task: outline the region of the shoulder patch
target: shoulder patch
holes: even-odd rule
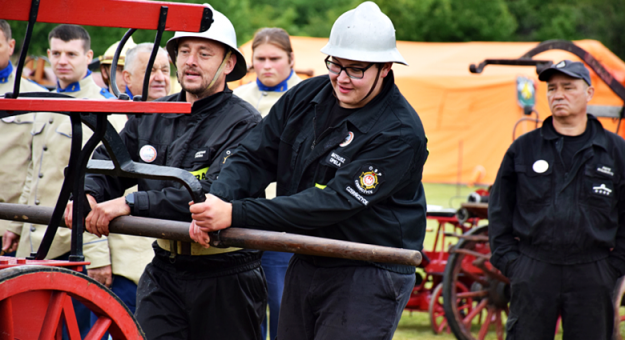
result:
[[[362,167],[354,180],[354,184],[358,191],[362,194],[367,195],[371,195],[375,194],[384,180],[382,171],[373,165],[367,165]]]

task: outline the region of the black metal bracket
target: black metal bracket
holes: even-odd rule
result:
[[[28,48],[32,36],[32,32],[37,19],[40,0],[32,0],[31,5],[26,33],[22,46],[22,48],[16,70],[15,80],[14,85],[13,92],[5,94],[5,98],[17,98],[19,95],[19,90],[21,81],[21,77],[26,57],[28,52]]]
[[[124,100],[128,100],[131,98],[125,93],[121,93],[117,86],[116,79],[117,70],[119,58],[122,50],[128,40],[137,29],[129,29],[124,35],[120,41],[118,45],[112,61],[110,78],[110,82],[112,86],[113,94],[119,99]]]
[[[112,125],[107,124],[105,133],[102,140],[111,160],[100,160],[90,159],[86,167],[87,172],[119,177],[152,179],[157,180],[168,180],[175,181],[183,185],[191,195],[194,202],[202,202],[206,199],[204,191],[198,179],[187,171],[178,168],[134,162],[121,138]],[[92,129],[98,127],[95,115],[91,114],[82,117],[84,123]]]
[[[161,6],[159,19],[158,28],[154,43],[148,64],[147,65],[145,73],[142,91],[142,95],[138,98],[133,100],[147,101],[148,97],[149,86],[149,82],[151,77],[151,73],[155,59],[160,48],[160,44],[164,30],[165,30],[168,10],[168,6]]]

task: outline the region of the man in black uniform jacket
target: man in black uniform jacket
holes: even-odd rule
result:
[[[334,23],[328,44],[323,49],[329,74],[304,81],[286,93],[274,106],[266,118],[250,133],[231,157],[213,186],[205,204],[191,206],[194,219],[190,232],[196,241],[205,244],[208,237],[205,231],[222,229],[230,226],[280,231],[408,249],[421,249],[426,226],[426,203],[421,181],[423,166],[428,154],[424,131],[419,117],[395,85],[391,68],[394,62],[406,64],[396,48],[393,24],[373,2],[366,2],[344,14]],[[295,255],[289,264],[281,308],[277,338],[281,340],[315,339],[391,339],[415,283],[415,267],[299,255]],[[271,200],[251,198],[273,181],[277,181],[277,197]]]
[[[561,315],[565,339],[611,339],[613,324],[612,292],[617,278],[625,273],[625,141],[619,136],[605,130],[595,117],[587,113],[587,105],[594,93],[588,70],[582,63],[564,60],[540,73],[539,79],[547,82],[547,97],[552,115],[543,122],[542,128],[523,135],[513,143],[505,155],[490,196],[489,207],[489,231],[492,254],[491,263],[511,279],[511,296],[510,313],[507,325],[508,339],[553,339],[557,320]]]
[[[260,114],[250,105],[232,94],[224,82],[238,80],[246,74],[246,62],[237,48],[234,27],[224,15],[213,9],[213,25],[204,33],[177,32],[167,43],[167,48],[177,68],[177,76],[184,91],[159,99],[159,101],[186,101],[192,103],[192,114],[156,114],[130,118],[120,135],[135,162],[170,166],[187,170],[200,179],[204,190],[208,192],[231,153],[249,130],[261,121]],[[158,239],[154,245],[155,257],[145,270],[138,284],[136,317],[149,339],[262,339],[260,325],[264,317],[267,295],[266,286],[260,264],[261,255],[260,251],[235,248],[204,248],[195,243],[191,244]],[[92,210],[86,218],[86,229],[97,235],[108,235],[108,224],[114,218],[123,214],[184,221],[191,221],[189,210],[190,194],[180,184],[167,181],[110,177],[90,174],[84,182]],[[138,183],[138,191],[123,197],[124,190]],[[104,149],[99,147],[93,158],[108,158]],[[71,204],[64,215],[71,218]]]

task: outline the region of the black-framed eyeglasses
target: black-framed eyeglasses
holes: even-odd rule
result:
[[[357,67],[344,67],[337,63],[330,61],[330,55],[325,60],[326,67],[330,73],[338,75],[344,70],[349,78],[354,79],[362,79],[366,71],[376,63],[370,63],[367,67],[363,68]]]

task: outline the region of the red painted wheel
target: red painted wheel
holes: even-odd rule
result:
[[[113,339],[128,340],[146,339],[139,325],[127,308],[112,292],[96,281],[78,272],[58,267],[25,265],[0,270],[0,327],[3,331],[0,339],[61,339],[62,325],[66,325],[70,340],[81,340],[71,298],[79,301],[98,316],[97,322],[93,325],[85,339],[94,340],[100,339],[108,331]]]
[[[509,290],[509,280],[490,264],[490,251],[487,226],[481,226],[471,230],[463,235],[457,245],[451,249],[444,275],[443,290],[445,313],[449,326],[458,340],[484,340],[489,330],[494,330],[496,339],[504,340],[504,326],[508,312]],[[470,288],[465,293],[459,289],[459,282]]]
[[[428,312],[430,317],[430,326],[435,334],[439,334],[445,331],[449,334],[450,330],[445,315],[443,300],[443,283],[439,283],[433,291],[430,299]],[[471,303],[467,304],[464,300],[457,301],[466,307],[460,306],[459,307],[465,314],[471,311],[466,309],[471,307]],[[467,292],[470,290],[463,284],[458,281],[458,291],[463,292]]]

